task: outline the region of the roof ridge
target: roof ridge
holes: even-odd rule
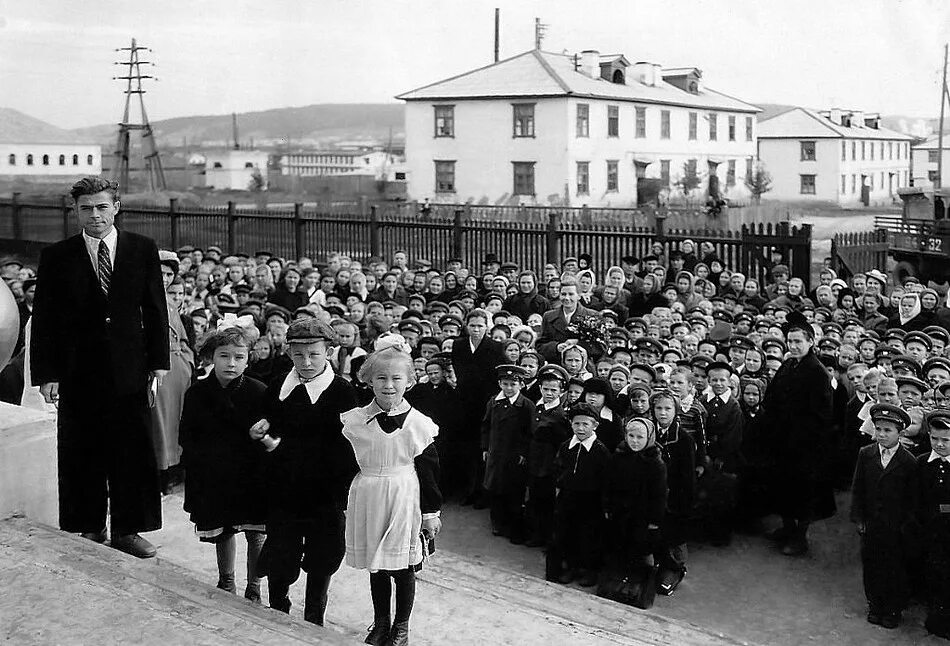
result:
[[[531,51],[543,68],[566,94],[573,94],[569,86],[563,79],[544,58],[544,57],[540,51],[536,49]]]
[[[487,65],[430,83],[398,94],[394,98],[402,100],[402,96],[423,90],[444,83],[448,82],[473,74],[477,73],[495,66],[500,65],[524,56],[531,54],[537,50],[529,50],[505,59],[494,62]]]

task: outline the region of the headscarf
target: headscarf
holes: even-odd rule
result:
[[[578,272],[576,276],[579,297],[583,298],[587,295],[588,299],[593,293],[593,291],[596,286],[596,278],[593,271],[589,269],[585,269]],[[581,291],[581,276],[589,276],[592,285],[588,291]],[[585,303],[590,301],[585,299]]]
[[[928,313],[933,313],[936,309],[939,304],[939,296],[937,292],[933,288],[926,287],[918,293],[918,299],[920,303],[922,311]],[[931,294],[934,298],[936,303],[933,308],[924,309],[922,301],[922,296],[926,293]]]
[[[905,292],[901,297],[900,302],[898,305],[898,314],[901,326],[903,325],[917,316],[921,311],[921,305],[919,295],[914,292]],[[905,317],[901,304],[905,298],[914,298],[914,305],[909,316]]]
[[[654,446],[656,442],[656,427],[652,420],[645,417],[634,417],[626,422],[624,429],[624,441],[621,446],[627,447],[627,449],[632,451],[626,441],[626,432],[627,428],[634,424],[640,424],[646,429],[647,435],[647,442],[641,452]]]

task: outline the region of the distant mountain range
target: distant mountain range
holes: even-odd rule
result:
[[[324,146],[343,141],[367,141],[403,143],[404,139],[404,106],[400,104],[319,104],[301,107],[281,108],[255,112],[239,113],[237,118],[240,143],[266,146]],[[114,144],[117,126],[112,124],[69,130],[61,129],[13,109],[0,107],[0,142],[28,142],[47,143],[88,142],[99,143],[110,149]],[[231,114],[181,117],[152,122],[160,148],[176,148],[225,145],[233,143]],[[924,138],[937,131],[937,119],[911,118],[899,115],[881,115],[884,127]],[[776,113],[789,106],[761,102],[763,112],[760,117]]]

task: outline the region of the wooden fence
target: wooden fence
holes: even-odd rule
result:
[[[811,225],[792,227],[787,223],[743,225],[737,230],[725,230],[709,226],[697,226],[696,214],[668,213],[637,209],[591,210],[544,207],[504,207],[502,215],[480,206],[456,207],[450,212],[442,207],[422,216],[403,205],[342,203],[308,207],[298,203],[284,208],[256,209],[230,203],[226,206],[180,209],[174,198],[167,207],[123,207],[116,225],[153,237],[160,247],[174,249],[184,244],[206,247],[215,243],[229,253],[265,250],[284,257],[311,257],[318,261],[334,251],[362,259],[368,256],[388,257],[395,249],[405,250],[411,259],[426,258],[438,267],[457,255],[468,267],[479,268],[486,253],[540,272],[546,262],[559,264],[566,257],[588,253],[601,274],[627,254],[643,258],[657,243],[666,255],[690,238],[698,246],[707,242],[726,266],[761,280],[767,279],[771,250],[778,249],[794,275],[810,283]],[[51,243],[79,232],[67,199],[54,203],[21,202],[15,194],[12,200],[0,200],[0,239]]]
[[[886,272],[888,264],[888,251],[890,239],[890,232],[882,227],[870,231],[838,233],[833,236],[831,243],[831,249],[832,267],[841,278],[848,279],[856,273],[866,272],[875,268]]]

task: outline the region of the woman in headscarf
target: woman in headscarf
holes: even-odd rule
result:
[[[427,303],[432,303],[433,301],[448,302],[450,301],[445,300],[444,289],[444,278],[440,275],[435,275],[430,278],[426,292],[424,294]]]
[[[584,306],[596,310],[600,310],[599,300],[595,294],[596,282],[594,274],[590,269],[585,269],[578,272],[577,276],[578,292],[579,302]]]
[[[918,294],[914,292],[905,292],[901,298],[898,307],[898,313],[890,318],[889,327],[896,327],[907,331],[922,330],[930,324],[927,320],[927,316],[921,316],[922,312],[920,299]]]
[[[695,306],[701,299],[695,292],[694,283],[694,276],[688,271],[684,270],[677,273],[675,281],[678,302],[682,303],[685,309],[688,310]]]
[[[457,275],[455,272],[450,270],[444,273],[444,293],[447,300],[444,302],[449,302],[456,299],[460,288]]]
[[[760,312],[765,305],[767,301],[761,294],[760,286],[757,280],[753,278],[747,278],[744,282],[744,286],[742,292],[739,297],[739,303],[744,305],[753,307]]]
[[[857,305],[854,292],[849,288],[845,287],[840,290],[837,295],[837,308],[849,316],[858,316]]]
[[[309,300],[305,292],[301,291],[299,288],[301,277],[299,270],[294,267],[288,267],[282,272],[275,288],[268,296],[268,302],[278,305],[293,313],[298,308],[307,305]]]
[[[936,309],[939,301],[939,297],[937,293],[934,289],[927,287],[920,291],[918,294],[921,306],[921,311],[920,316],[926,327],[937,323]]]
[[[626,276],[622,268],[618,266],[612,266],[606,271],[604,287],[609,285],[615,287],[618,293],[617,300],[621,305],[629,308],[629,302],[631,294],[626,288]],[[598,297],[602,298],[603,287],[598,290],[594,290]]]
[[[643,316],[652,312],[655,307],[666,307],[667,301],[660,292],[662,284],[658,278],[652,273],[647,273],[643,279],[643,291],[632,296],[630,300],[630,306],[628,312],[629,316],[636,317]]]

